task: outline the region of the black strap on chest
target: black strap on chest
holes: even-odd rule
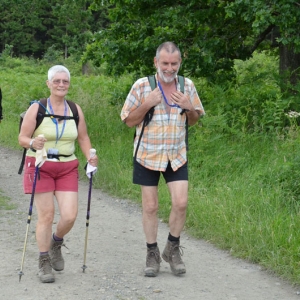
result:
[[[39,127],[45,117],[55,118],[59,120],[57,121],[66,120],[74,120],[76,124],[77,129],[78,127],[79,121],[79,117],[77,107],[75,103],[73,101],[67,100],[66,101],[70,108],[72,112],[73,116],[64,116],[52,114],[46,114],[47,108],[46,110],[47,104],[47,98],[43,98],[38,101],[39,105],[40,103],[39,107],[36,120],[36,129]]]

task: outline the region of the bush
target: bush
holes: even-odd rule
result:
[[[225,87],[212,85],[205,87],[209,90],[204,92],[204,97],[208,97],[207,101],[211,111],[225,116],[227,127],[244,132],[267,132],[276,134],[291,125],[290,120],[285,114],[295,106],[295,99],[287,98],[281,94],[279,83],[278,68],[278,63],[277,59],[265,52],[260,53],[254,53],[253,57],[246,61],[235,60],[236,81]]]

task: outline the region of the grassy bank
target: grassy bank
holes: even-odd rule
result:
[[[290,128],[286,135],[276,134],[271,135],[254,133],[250,134],[242,133],[228,134],[223,117],[202,98],[208,115],[190,129],[189,140],[190,145],[189,158],[190,174],[189,203],[186,227],[189,232],[198,238],[204,239],[223,249],[229,250],[232,255],[258,263],[294,283],[300,284],[299,255],[300,228],[299,212],[300,190],[298,182],[300,162],[299,156],[300,138],[297,128]],[[101,75],[85,77],[76,72],[71,80],[72,84],[68,98],[80,104],[85,114],[92,143],[99,156],[99,170],[94,180],[96,187],[115,195],[140,202],[140,188],[131,184],[132,168],[132,155],[133,129],[127,128],[121,121],[119,116],[122,104],[132,80],[129,75],[116,80]],[[45,83],[47,71],[43,68],[30,72],[8,69],[0,70],[0,84],[3,94],[4,119],[0,126],[0,144],[15,149],[20,149],[20,159],[21,150],[17,142],[19,114],[26,109],[30,100],[37,99],[49,95]],[[160,217],[167,221],[170,207],[169,196],[165,186],[162,182],[159,187],[160,201]],[[212,95],[219,92],[198,82],[199,95]],[[77,151],[82,167],[84,163],[81,153]],[[86,179],[81,167],[81,177]]]

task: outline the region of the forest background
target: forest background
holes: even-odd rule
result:
[[[0,0],[0,51],[0,85],[3,96],[3,119],[0,125],[0,144],[12,148],[21,150],[17,142],[19,117],[32,100],[44,97],[49,93],[45,84],[48,67],[61,63],[70,69],[72,78],[69,98],[81,105],[85,114],[91,139],[100,159],[98,175],[95,179],[95,186],[115,195],[140,202],[140,188],[131,184],[133,129],[127,128],[120,120],[120,110],[133,82],[139,77],[154,74],[153,59],[158,45],[168,39],[178,44],[183,54],[183,62],[180,73],[193,79],[206,110],[206,116],[196,125],[189,128],[189,164],[190,172],[189,203],[186,226],[188,232],[198,238],[206,240],[238,257],[257,263],[293,283],[300,284],[300,221],[299,217],[300,187],[299,126],[300,4],[296,1],[212,1],[83,1],[34,1]],[[163,183],[159,185],[160,207],[160,217],[166,222],[170,207],[168,191]],[[0,211],[10,208],[9,199],[0,196]],[[77,150],[80,161],[84,164],[84,159]]]

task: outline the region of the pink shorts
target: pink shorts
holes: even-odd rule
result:
[[[41,193],[55,191],[65,191],[78,192],[78,167],[79,163],[77,159],[67,162],[58,162],[46,161],[39,170],[39,174],[36,179],[35,193]],[[25,167],[23,181],[24,194],[31,194],[34,180],[35,170],[35,157],[26,157],[25,162]]]

